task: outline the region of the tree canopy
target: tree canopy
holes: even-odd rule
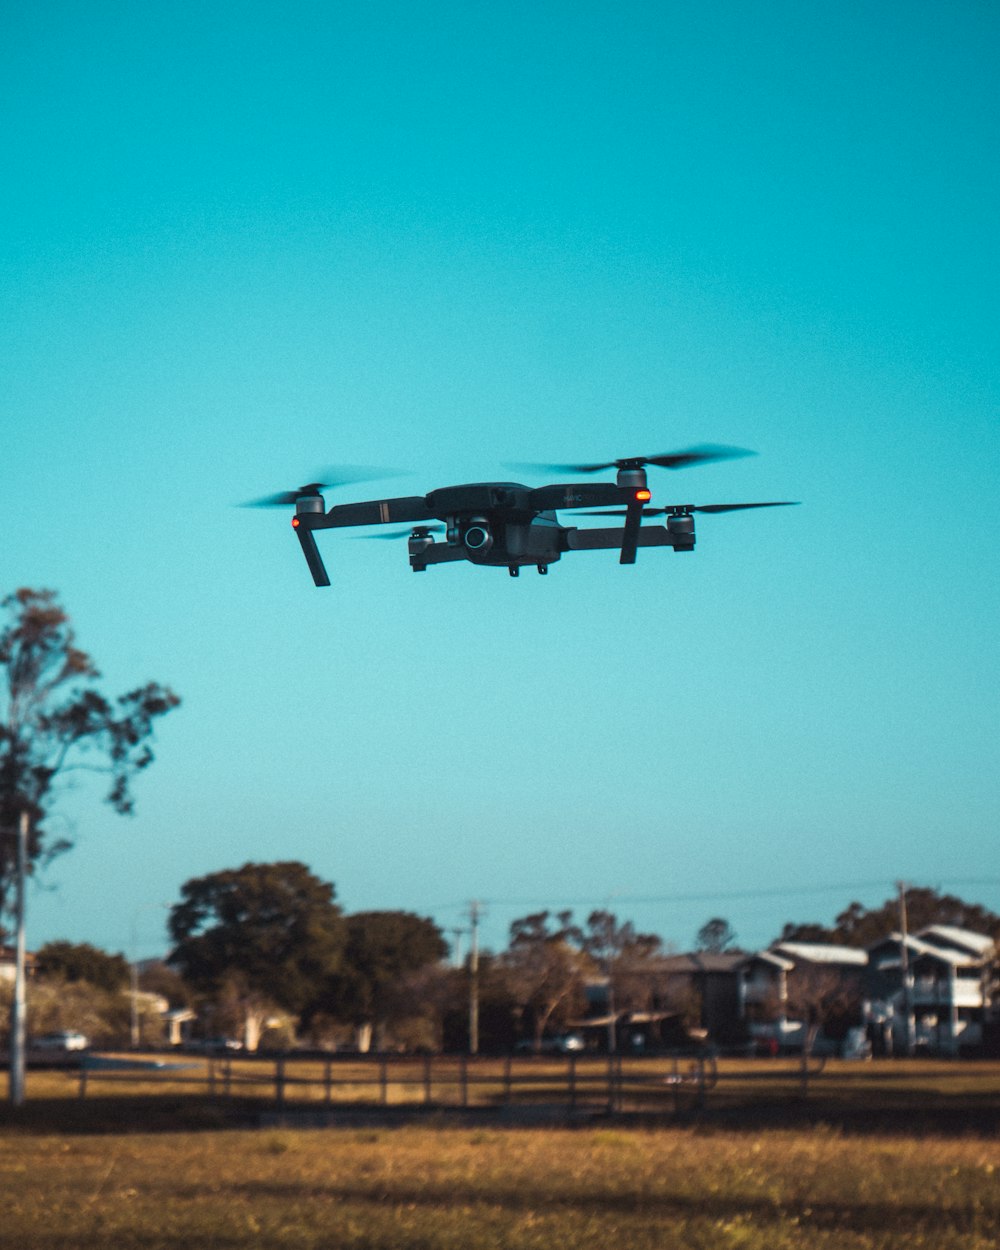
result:
[[[777,941],[798,941],[825,942],[862,948],[870,946],[900,928],[900,901],[897,895],[875,908],[868,909],[855,900],[837,916],[833,925],[828,927],[815,923],[787,923]],[[956,896],[943,893],[931,888],[913,886],[905,890],[908,930],[912,932],[934,924],[941,924],[965,928],[1000,940],[1000,917],[981,905],[968,903]]]
[[[571,911],[560,911],[550,920],[550,912],[546,910],[515,920],[511,925],[509,946],[503,958],[511,992],[523,1017],[530,1022],[535,1045],[539,1047],[546,1029],[553,1023],[563,1022],[576,1011],[582,1009],[585,977],[596,967],[584,949],[585,937],[583,930],[573,922]]]
[[[720,917],[713,917],[700,927],[696,936],[697,950],[715,954],[720,954],[734,947],[736,942],[736,934],[727,920]]]
[[[124,988],[129,982],[130,972],[128,962],[122,954],[110,954],[87,943],[74,944],[67,941],[53,941],[44,945],[36,952],[35,971],[39,977],[61,977],[68,982],[85,982],[104,990],[112,992]]]
[[[406,911],[386,910],[354,913],[346,917],[346,941],[342,969],[327,988],[325,1008],[335,1014],[349,1018],[357,1025],[382,1025],[406,1004],[405,986],[408,976],[446,957],[448,946],[438,926],[431,920]]]
[[[0,602],[0,829],[14,830],[22,811],[31,819],[28,851],[30,864],[69,848],[67,840],[50,840],[44,823],[53,801],[55,778],[71,769],[88,769],[104,773],[110,779],[106,799],[122,815],[133,811],[132,779],[154,761],[150,743],[155,721],[180,704],[177,695],[154,681],[111,700],[97,688],[100,673],[90,656],[79,648],[68,617],[52,591],[21,588]],[[13,838],[0,838],[0,904],[13,867]]]
[[[298,1014],[312,999],[318,986],[340,969],[347,935],[341,910],[335,903],[334,886],[319,879],[302,862],[288,861],[264,864],[254,862],[187,881],[182,888],[182,901],[171,909],[167,926],[174,945],[167,961],[201,992],[216,993],[236,979],[247,994]]]

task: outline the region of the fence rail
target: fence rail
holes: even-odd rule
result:
[[[765,1083],[775,1096],[802,1097],[819,1077],[823,1066],[764,1061],[728,1066],[706,1053],[636,1058],[614,1055],[472,1057],[438,1055],[305,1058],[289,1055],[262,1058],[243,1056],[144,1058],[127,1055],[86,1055],[79,1068],[79,1098],[86,1098],[96,1087],[128,1086],[133,1093],[198,1093],[223,1100],[251,1100],[282,1110],[294,1107],[329,1110],[348,1108],[562,1108],[567,1112],[644,1110],[678,1114],[704,1106],[710,1095],[717,1099],[721,1087],[739,1095]]]
[[[67,1073],[78,1086],[78,1097],[208,1098],[242,1113],[314,1114],[335,1120],[339,1115],[421,1113],[426,1110],[510,1113],[514,1118],[583,1116],[625,1112],[668,1118],[702,1113],[748,1115],[757,1123],[761,1113],[819,1115],[833,1123],[845,1117],[862,1126],[874,1111],[907,1124],[915,1117],[946,1119],[959,1128],[987,1122],[1000,1133],[1000,1064],[995,1061],[876,1060],[865,1063],[834,1060],[805,1066],[797,1059],[714,1059],[709,1055],[501,1057],[435,1056],[228,1057],[176,1056],[168,1057],[121,1055],[87,1055],[77,1073]]]

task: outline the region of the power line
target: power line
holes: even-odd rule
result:
[[[700,903],[720,901],[738,901],[746,899],[796,897],[879,889],[887,889],[892,895],[896,893],[894,882],[884,878],[873,881],[748,889],[733,891],[709,891],[656,895],[637,895],[615,894],[615,904],[646,905],[680,903]],[[515,898],[511,899],[491,898],[483,901],[494,907],[607,907],[608,899],[605,893],[602,897],[573,898]],[[1000,886],[1000,878],[949,878],[937,880],[938,887]],[[427,910],[436,912],[468,908],[468,903],[463,901],[430,905]]]

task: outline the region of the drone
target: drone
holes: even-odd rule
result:
[[[405,496],[326,506],[323,491],[386,474],[348,468],[331,469],[322,475],[328,478],[247,503],[248,507],[294,507],[293,526],[316,587],[331,585],[314,535],[320,530],[407,523],[410,528],[366,537],[408,538],[409,563],[413,572],[425,572],[429,566],[462,560],[480,566],[506,568],[511,577],[518,577],[522,568],[534,566],[539,574],[548,574],[549,566],[571,551],[617,549],[621,565],[635,564],[638,548],[667,547],[676,552],[692,552],[695,545],[694,515],[794,505],[794,501],[648,506],[653,496],[647,484],[646,466],[675,470],[707,462],[755,454],[736,447],[702,446],[676,452],[624,458],[597,464],[519,466],[561,474],[593,474],[616,469],[616,482],[574,482],[533,488],[514,482],[483,482],[438,488],[422,496]],[[621,524],[611,527],[583,528],[561,523],[559,512],[590,508],[583,516],[624,518]],[[662,524],[642,524],[654,516],[666,518]]]

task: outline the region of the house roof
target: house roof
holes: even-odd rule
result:
[[[781,942],[772,949],[779,954],[790,956],[793,960],[818,964],[865,966],[868,962],[867,951],[847,946],[832,944],[800,942]]]
[[[911,954],[931,958],[956,968],[974,966],[980,962],[979,957],[971,955],[967,952],[931,944],[912,934],[907,934],[906,947]],[[899,949],[903,941],[902,933],[894,932],[869,948],[869,954],[875,967],[885,968],[898,966],[900,962]],[[876,954],[882,948],[886,948],[886,955],[880,959]]]
[[[934,946],[943,945],[957,948],[965,953],[985,958],[994,952],[995,944],[993,938],[956,926],[934,924],[918,930],[916,936]]]
[[[758,962],[767,964],[787,972],[794,969],[794,962],[790,959],[777,953],[773,950],[764,950],[745,956],[741,962],[743,966]]]
[[[724,952],[716,953],[704,951],[696,951],[682,954],[666,956],[651,962],[659,972],[672,973],[730,973],[747,958],[746,952]]]

